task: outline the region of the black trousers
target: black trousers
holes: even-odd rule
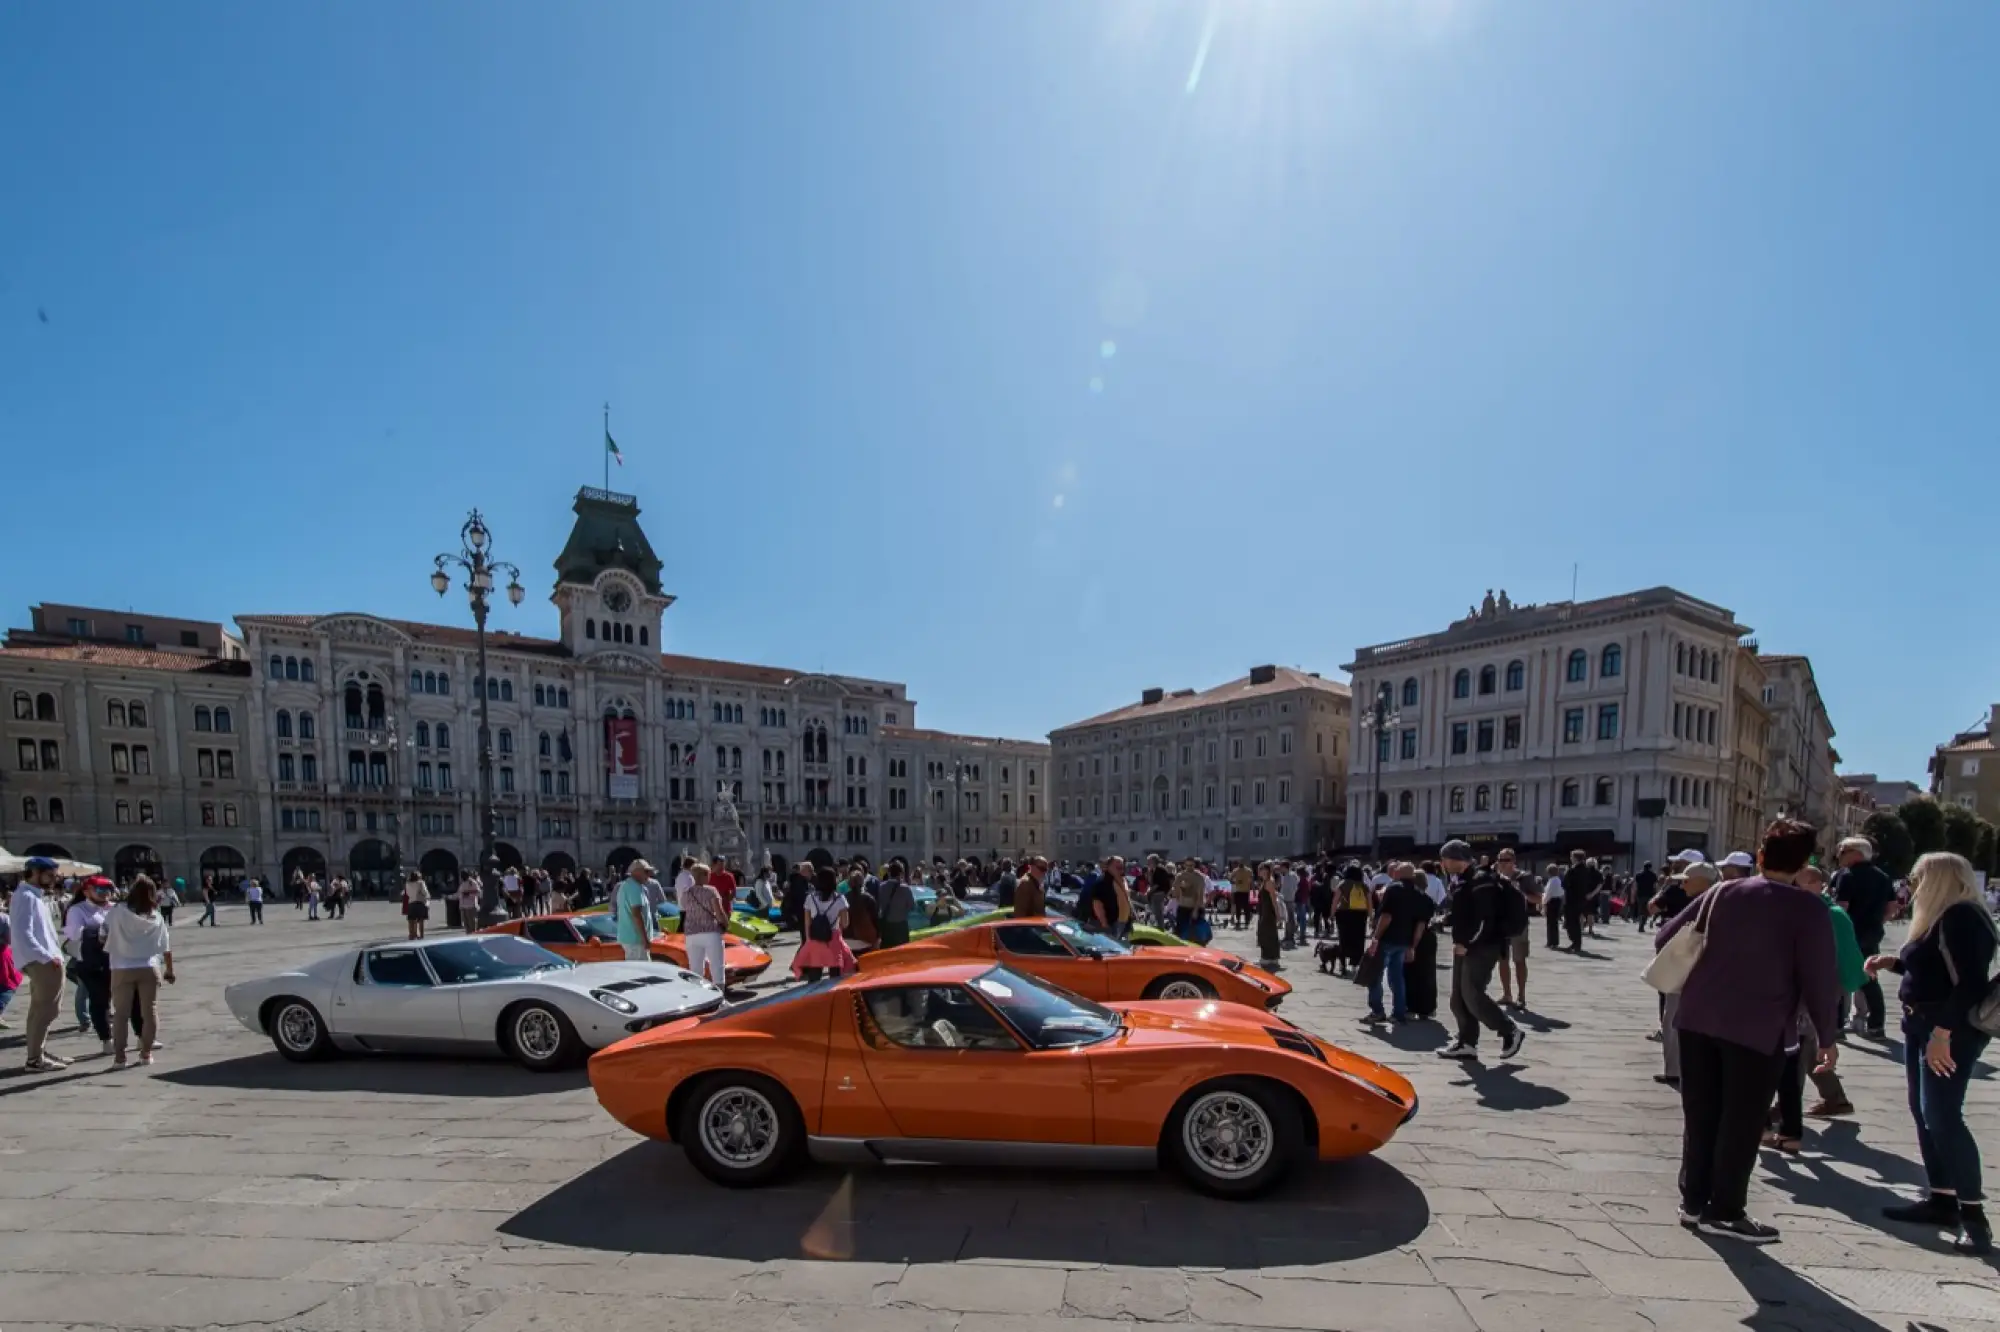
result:
[[[1406,1000],[1410,1013],[1420,1018],[1429,1018],[1435,1014],[1438,1004],[1437,933],[1427,928],[1406,962]]]
[[[1565,930],[1572,948],[1580,949],[1585,909],[1587,903],[1580,897],[1566,896],[1563,900]]]
[[[1544,914],[1546,930],[1546,945],[1549,950],[1554,951],[1560,946],[1561,914],[1561,899],[1556,901],[1545,903],[1542,909]]]
[[[98,970],[79,970],[78,980],[87,994],[87,1011],[98,1038],[103,1042],[111,1039],[110,1017],[111,1013],[111,974],[108,965]]]
[[[1684,1030],[1678,1034],[1684,1125],[1683,1161],[1680,1179],[1684,1212],[1730,1222],[1744,1216],[1746,1195],[1770,1109],[1785,1064],[1782,1051],[1764,1052],[1702,1033]]]

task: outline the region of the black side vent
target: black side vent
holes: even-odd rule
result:
[[[1280,1048],[1316,1059],[1323,1064],[1327,1062],[1323,1053],[1311,1039],[1292,1029],[1272,1027],[1268,1027],[1264,1030]]]

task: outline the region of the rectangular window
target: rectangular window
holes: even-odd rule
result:
[[[1602,740],[1614,740],[1618,737],[1619,719],[1619,705],[1614,702],[1599,705],[1597,719],[1597,739]]]
[[[1377,732],[1376,739],[1377,761],[1387,761],[1390,756],[1390,735],[1385,731]]]
[[[1240,783],[1231,783],[1229,790],[1229,802],[1232,807],[1240,807],[1242,803],[1242,789]]]
[[[1450,738],[1450,753],[1454,755],[1462,755],[1468,753],[1469,735],[1469,727],[1467,722],[1456,722],[1451,725]]]
[[[234,778],[234,760],[233,751],[219,749],[216,753],[216,760],[217,776],[221,778]]]
[[[1684,705],[1676,701],[1673,708],[1672,721],[1672,727],[1673,735],[1677,738],[1681,738],[1683,734],[1683,727]]]
[[[1262,758],[1266,756],[1266,737],[1261,734],[1255,737],[1255,757]]]
[[[150,754],[148,745],[132,745],[131,752],[133,773],[140,775],[150,775]]]
[[[318,782],[318,773],[316,755],[306,754],[300,757],[301,769],[301,781],[310,782]]]
[[[295,763],[294,756],[290,754],[279,755],[278,764],[278,775],[280,781],[289,782],[295,780]]]
[[[1494,719],[1481,719],[1477,725],[1477,736],[1476,743],[1478,753],[1489,753],[1493,751],[1495,746],[1495,733],[1496,729]]]
[[[1265,804],[1266,786],[1265,781],[1259,780],[1253,783],[1253,803],[1260,808]]]
[[[1401,746],[1400,757],[1405,760],[1412,760],[1417,757],[1418,735],[1416,728],[1405,728],[1401,733]]]
[[[1585,714],[1583,708],[1570,708],[1565,710],[1563,724],[1563,742],[1567,744],[1579,743],[1583,738],[1584,732]]]
[[[1278,800],[1280,804],[1288,804],[1291,798],[1290,779],[1280,779],[1278,785]]]
[[[197,753],[197,769],[198,777],[211,778],[215,777],[215,757],[214,752],[208,749],[199,749]]]
[[[1502,733],[1502,749],[1520,749],[1522,742],[1522,720],[1519,715],[1503,718]]]
[[[124,774],[130,771],[129,751],[127,746],[123,744],[113,744],[110,748],[111,769],[114,774]]]
[[[1242,741],[1238,738],[1231,741],[1231,755],[1232,761],[1241,760],[1243,756]]]

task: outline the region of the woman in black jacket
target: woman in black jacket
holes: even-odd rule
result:
[[[1864,965],[1872,978],[1879,970],[1899,973],[1908,1097],[1930,1192],[1921,1202],[1887,1208],[1883,1214],[1890,1220],[1957,1228],[1954,1250],[1975,1255],[1990,1252],[1993,1232],[1984,1212],[1979,1148],[1963,1117],[1964,1098],[1975,1063],[1990,1039],[1970,1022],[1970,1012],[1986,995],[1997,942],[1992,919],[1981,902],[1971,864],[1956,854],[1937,852],[1920,857],[1912,872],[1912,914],[1908,939],[1899,955],[1872,956]]]

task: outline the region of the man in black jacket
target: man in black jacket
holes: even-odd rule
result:
[[[1455,1039],[1437,1053],[1441,1058],[1476,1059],[1481,1026],[1489,1027],[1500,1037],[1502,1060],[1517,1056],[1525,1039],[1522,1031],[1486,993],[1496,969],[1508,957],[1502,893],[1508,890],[1490,870],[1473,873],[1471,847],[1456,838],[1440,848],[1440,862],[1452,885],[1447,907],[1453,954],[1451,1010],[1458,1027]]]
[[[1869,839],[1857,836],[1844,839],[1836,850],[1840,867],[1830,883],[1835,903],[1845,909],[1853,923],[1856,939],[1865,958],[1879,953],[1889,908],[1897,899],[1896,889],[1888,875],[1872,861],[1873,847]],[[1866,1014],[1866,1035],[1877,1040],[1885,1037],[1885,1007],[1880,982],[1871,973],[1859,992]]]
[[[1595,896],[1603,888],[1604,878],[1594,861],[1587,858],[1583,850],[1572,851],[1570,868],[1563,876],[1563,903],[1565,928],[1569,941],[1569,951],[1579,954],[1582,950],[1582,935],[1585,915],[1596,911]]]

